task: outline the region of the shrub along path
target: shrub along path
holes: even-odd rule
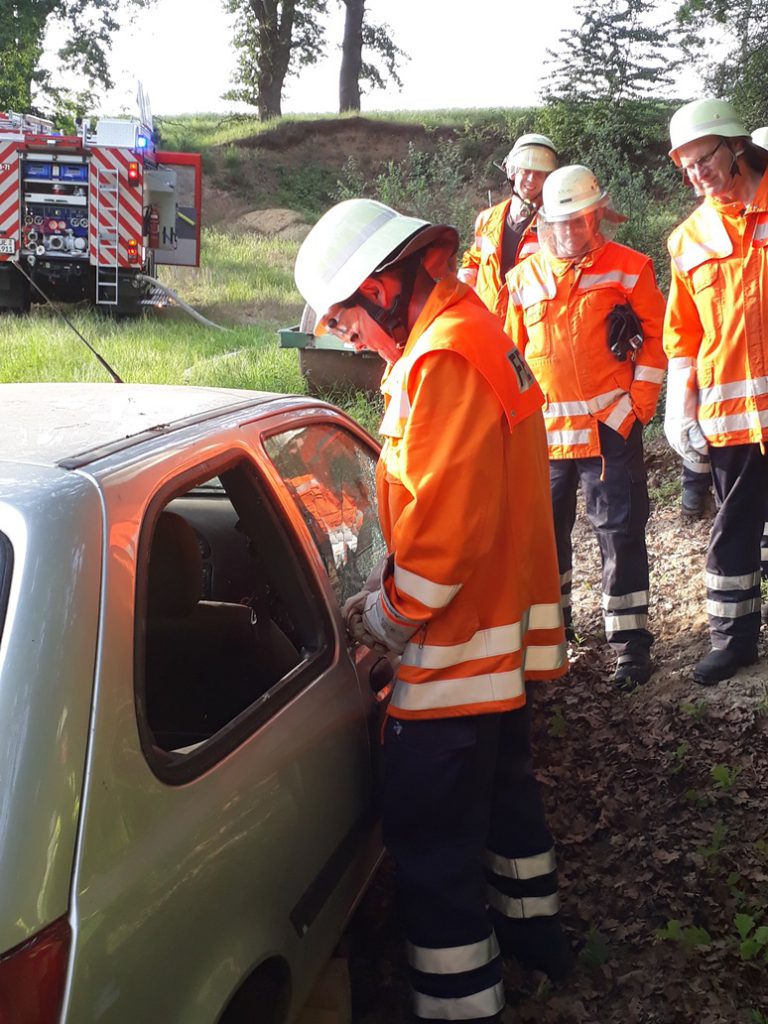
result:
[[[761,638],[762,663],[709,690],[690,682],[690,667],[708,647],[704,611],[704,555],[710,522],[683,524],[675,503],[656,507],[649,525],[656,672],[649,684],[627,697],[613,691],[610,680],[612,660],[601,639],[598,558],[595,544],[581,514],[577,525],[574,606],[580,641],[572,650],[571,671],[565,680],[538,686],[534,695],[536,764],[558,850],[564,922],[579,954],[574,974],[562,988],[554,991],[543,976],[524,972],[512,961],[506,969],[507,996],[522,1024],[768,1024],[768,635]],[[362,1024],[396,1024],[407,1019],[407,994],[401,942],[391,909],[391,867],[386,863],[352,925],[350,947],[355,1021]],[[678,466],[661,439],[650,444],[649,465],[656,494],[674,493]]]

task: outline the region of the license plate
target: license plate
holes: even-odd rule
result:
[[[4,238],[0,237],[0,254],[14,254],[16,250],[16,242],[14,238]]]

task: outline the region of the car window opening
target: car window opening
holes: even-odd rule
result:
[[[322,628],[306,587],[295,581],[295,562],[282,531],[276,528],[259,494],[257,481],[245,465],[239,464],[215,478],[201,482],[166,503],[155,520],[150,549],[147,582],[144,690],[144,708],[154,747],[176,759],[194,751],[253,706],[263,704],[285,679],[322,647]]]
[[[375,474],[377,455],[344,430],[327,424],[312,425],[275,434],[265,440],[266,451],[288,487],[313,539],[340,604],[359,591],[386,551],[377,515]]]

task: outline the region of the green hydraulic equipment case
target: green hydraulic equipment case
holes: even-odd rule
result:
[[[300,325],[279,330],[280,348],[294,348],[298,351],[299,367],[311,394],[349,388],[371,392],[378,392],[385,364],[379,355],[369,350],[358,351],[352,346],[329,334],[317,336],[312,332],[317,318],[309,306],[304,309]]]

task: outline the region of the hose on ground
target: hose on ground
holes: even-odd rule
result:
[[[206,318],[192,307],[185,302],[172,290],[155,278],[145,274],[136,274],[137,279],[144,281],[149,283],[172,299],[175,303],[192,317],[204,325],[222,331],[231,331],[232,329],[216,323]]]

